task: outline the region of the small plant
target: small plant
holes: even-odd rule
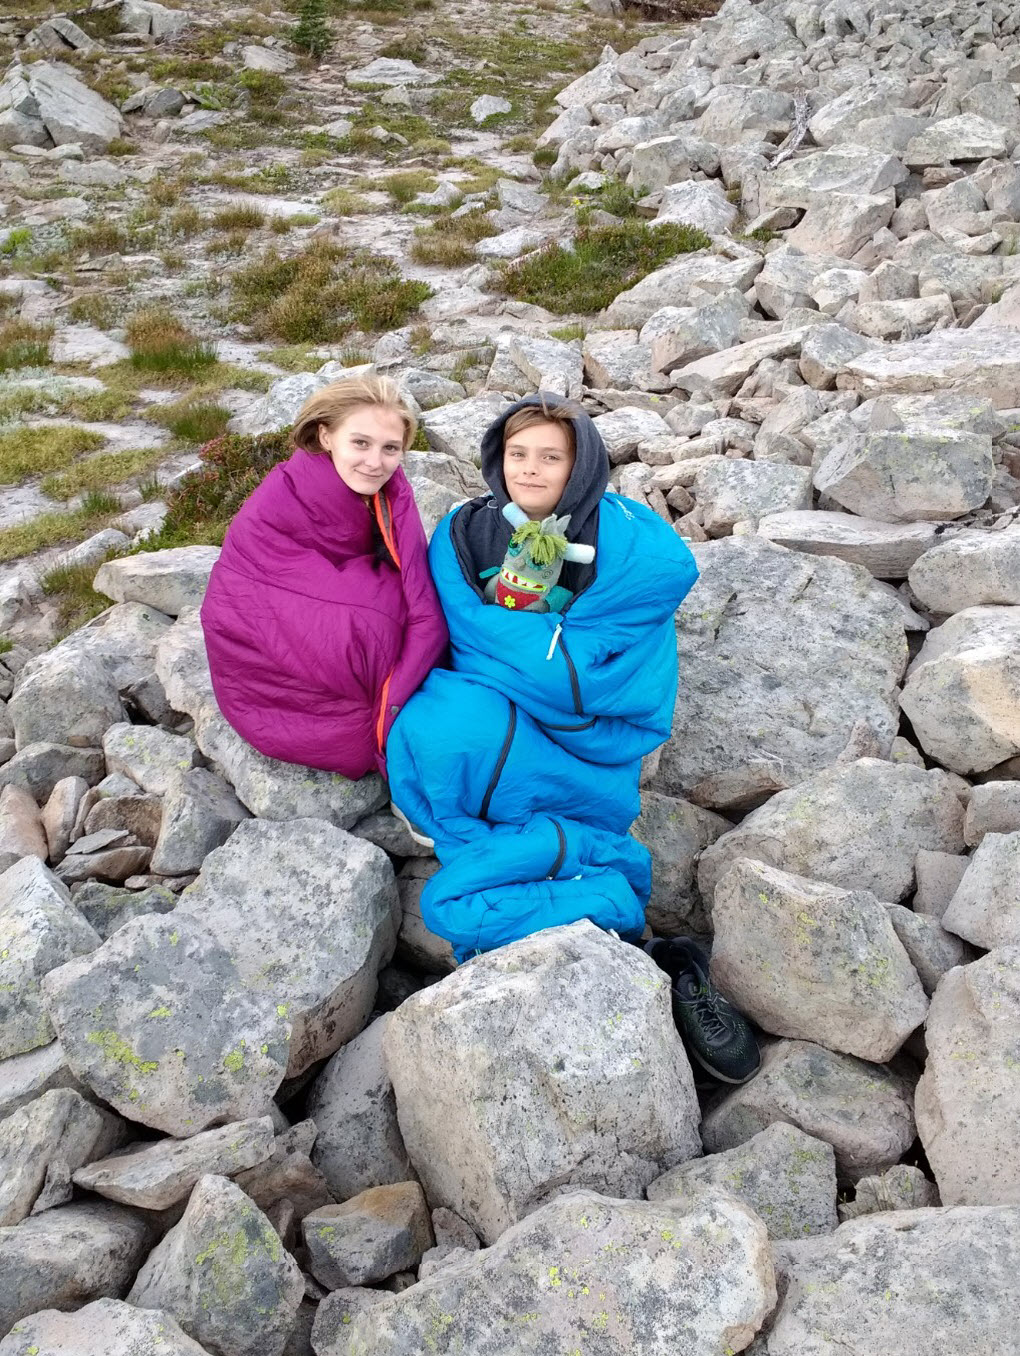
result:
[[[127,138],[121,137],[116,137],[111,140],[107,147],[106,154],[117,157],[123,157],[137,154],[139,149],[136,143]]]
[[[64,501],[84,492],[101,491],[112,485],[120,484],[143,471],[149,470],[164,457],[166,451],[158,446],[101,453],[81,460],[64,471],[46,476],[41,483],[41,491],[53,500]]]
[[[118,305],[106,291],[90,291],[81,294],[72,300],[67,309],[68,318],[76,323],[86,323],[101,329],[108,329],[115,324],[119,311]]]
[[[128,237],[123,227],[114,221],[100,220],[85,226],[70,228],[67,233],[67,245],[72,252],[86,252],[89,256],[125,252],[128,248]]]
[[[290,34],[293,44],[315,57],[321,57],[331,46],[332,40],[326,19],[326,0],[302,0],[298,23]]]
[[[548,146],[539,147],[532,153],[532,161],[535,166],[539,168],[547,168],[552,166],[558,157],[558,152],[554,147]]]
[[[438,185],[438,179],[428,170],[412,170],[389,175],[381,185],[389,194],[395,203],[402,205],[407,204],[420,193],[434,192]]]
[[[110,599],[97,592],[91,587],[100,561],[87,564],[72,566],[61,566],[51,570],[40,578],[40,587],[45,595],[58,601],[58,622],[64,634],[77,629],[110,606]],[[105,556],[105,560],[114,558],[118,553],[114,550]]]
[[[453,266],[472,262],[475,257],[474,244],[480,240],[496,234],[496,230],[483,210],[476,210],[454,218],[448,217],[432,225],[418,228],[411,243],[410,255],[415,261],[423,264]]]
[[[237,255],[244,253],[248,240],[248,232],[244,230],[228,232],[210,242],[206,247],[206,251],[210,256]]]
[[[428,58],[428,49],[424,43],[412,39],[402,38],[393,41],[380,49],[379,53],[380,57],[401,59],[420,64],[425,62]]]
[[[29,252],[33,236],[30,227],[17,227],[10,230],[0,245],[0,257],[10,260],[25,257]]]
[[[49,348],[52,335],[52,327],[40,326],[22,320],[12,320],[0,327],[0,372],[13,370],[24,367],[43,366],[49,362]]]
[[[549,332],[551,337],[566,342],[574,340],[583,340],[587,332],[586,327],[580,323],[575,323],[552,329]]]
[[[137,369],[152,372],[192,374],[217,362],[214,348],[197,337],[180,321],[168,307],[156,305],[144,308],[130,317],[127,326],[127,338],[131,351],[131,363]]]
[[[202,217],[198,210],[190,205],[185,205],[172,212],[167,223],[167,230],[172,237],[186,238],[192,236],[202,229]]]
[[[380,210],[360,194],[348,188],[336,188],[326,193],[322,200],[322,204],[329,212],[341,216],[350,216],[376,212]]]
[[[154,473],[138,482],[137,489],[144,503],[155,502],[162,499],[165,489],[157,474]]]
[[[154,406],[150,413],[153,419],[167,429],[176,437],[190,443],[205,443],[223,433],[231,416],[231,411],[207,398],[193,394],[171,404]]]
[[[73,425],[52,424],[48,425],[24,426],[0,434],[0,483],[9,485],[17,483],[32,475],[65,467],[78,455],[102,447],[106,439],[93,431]]]
[[[251,230],[261,228],[265,223],[265,214],[257,205],[238,202],[227,206],[214,213],[210,223],[214,229],[227,231],[238,230]]]
[[[707,234],[685,225],[672,223],[654,227],[637,219],[610,226],[580,228],[569,251],[556,242],[522,260],[508,262],[500,268],[500,287],[513,297],[545,307],[556,314],[576,313],[592,314],[608,306],[619,293],[679,255],[711,247]]]

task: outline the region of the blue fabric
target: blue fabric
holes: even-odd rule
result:
[[[484,603],[464,575],[450,537],[455,510],[436,529],[428,556],[451,635],[452,670],[434,670],[394,723],[386,748],[393,801],[418,829],[433,839],[442,869],[426,884],[421,903],[425,925],[450,941],[459,960],[545,928],[585,918],[630,938],[641,934],[651,881],[648,852],[627,834],[639,810],[640,760],[669,736],[678,680],[674,612],[698,577],[693,556],[669,526],[643,505],[607,493],[599,513],[595,580],[561,614],[515,613]]]

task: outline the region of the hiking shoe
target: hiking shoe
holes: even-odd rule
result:
[[[434,849],[435,845],[434,839],[427,836],[417,828],[411,822],[395,803],[391,800],[390,811],[406,830],[415,843],[426,848]]]
[[[655,963],[671,977],[674,1020],[690,1055],[716,1079],[729,1084],[742,1084],[754,1076],[760,1067],[760,1055],[754,1035],[747,1021],[723,996],[709,980],[709,952],[689,938],[665,939],[653,938],[643,948]]]

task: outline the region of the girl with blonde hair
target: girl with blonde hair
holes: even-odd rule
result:
[[[313,394],[300,411],[292,433],[293,455],[273,469],[240,509],[230,527],[210,579],[201,614],[214,690],[223,716],[252,745],[267,756],[360,778],[373,768],[385,773],[385,742],[394,718],[444,652],[448,635],[427,564],[425,534],[401,461],[418,428],[415,417],[390,378],[370,376],[337,382]]]

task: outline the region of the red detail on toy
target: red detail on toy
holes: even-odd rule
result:
[[[497,580],[496,591],[496,600],[497,604],[510,610],[519,611],[534,603],[542,598],[544,592],[527,589],[521,587],[513,588],[507,585],[501,575]]]

